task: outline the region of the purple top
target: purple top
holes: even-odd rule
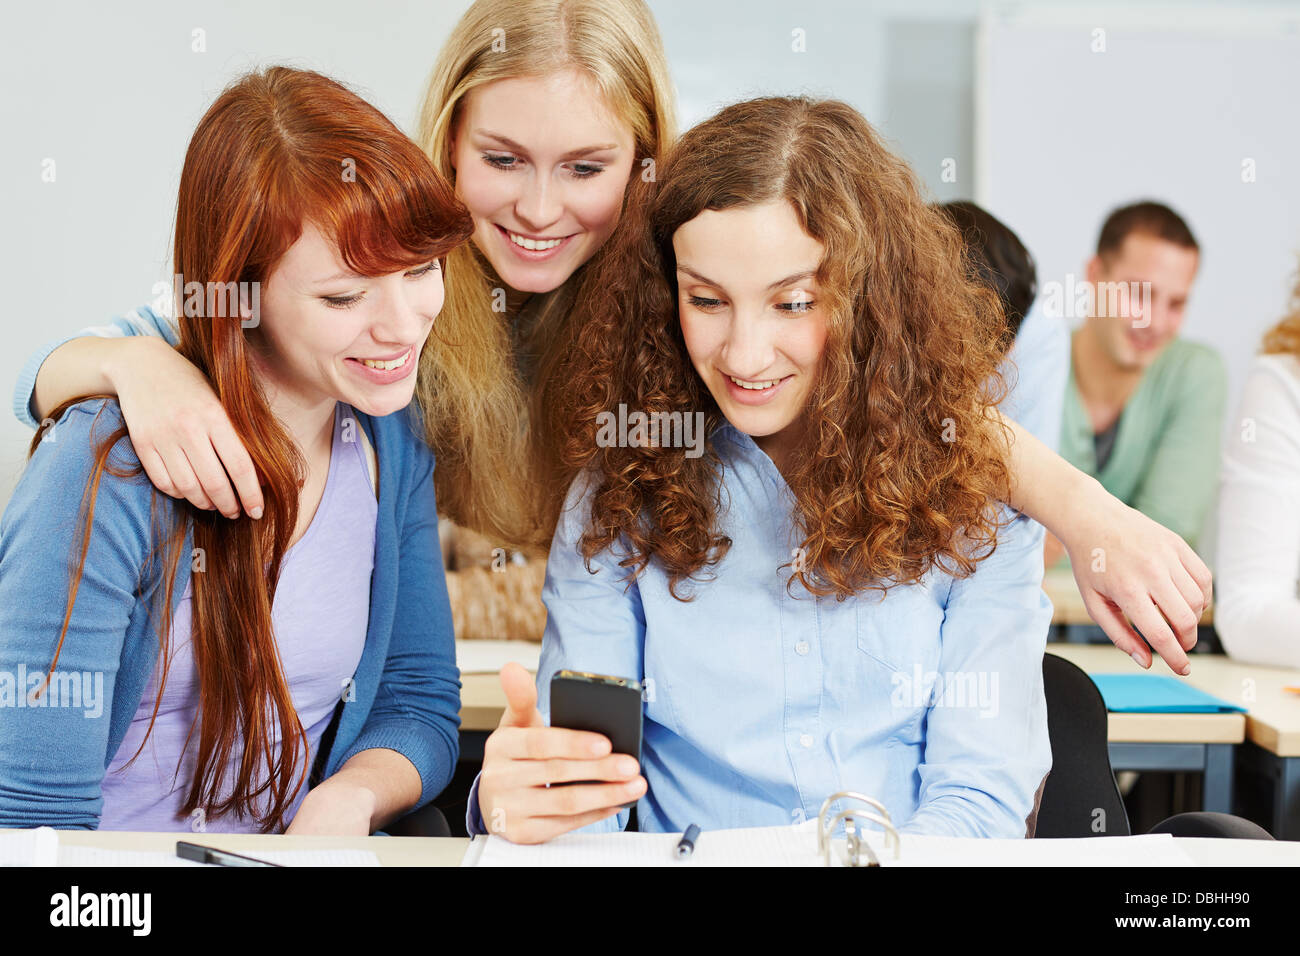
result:
[[[328,476],[320,504],[305,534],[285,555],[272,610],[273,624],[290,693],[311,747],[304,772],[309,772],[321,737],[361,660],[368,625],[371,576],[373,571],[377,506],[359,426],[350,407],[338,402]],[[253,818],[240,819],[233,812],[213,821],[196,810],[190,819],[177,816],[192,779],[197,746],[197,735],[185,746],[198,709],[197,680],[190,644],[191,590],[188,584],[174,615],[171,633],[172,659],[158,714],[143,751],[126,769],[147,731],[157,695],[157,669],[151,677],[128,730],[104,777],[101,830],[250,832],[256,829]],[[305,780],[284,819],[291,821],[307,791]],[[278,726],[273,726],[274,741],[278,742]],[[228,778],[238,765],[230,763]]]

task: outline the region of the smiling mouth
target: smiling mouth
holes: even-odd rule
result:
[[[572,236],[550,237],[529,237],[509,230],[497,224],[497,227],[510,242],[528,251],[544,252],[556,248]]]
[[[726,377],[732,382],[743,389],[755,391],[765,390],[779,384],[790,376],[770,380],[754,381],[750,381],[737,378],[733,376],[727,375]]]
[[[408,347],[406,351],[395,358],[389,359],[376,359],[358,358],[354,360],[369,368],[380,370],[392,370],[405,366],[410,360],[414,353],[414,347]]]

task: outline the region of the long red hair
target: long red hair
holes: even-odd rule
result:
[[[473,232],[469,214],[423,152],[376,109],[335,81],[314,72],[275,66],[243,77],[226,89],[204,115],[190,143],[181,176],[174,243],[174,271],[184,283],[264,283],[309,220],[335,241],[342,259],[358,275],[384,275],[443,258]],[[259,474],[265,501],[263,518],[229,520],[185,503],[172,503],[170,526],[155,520],[151,554],[141,577],[142,588],[154,583],[160,648],[159,700],[167,677],[174,580],[187,531],[192,528],[195,554],[202,553],[208,570],[192,575],[192,646],[199,687],[199,713],[185,746],[197,736],[197,761],[182,813],[202,807],[210,819],[233,811],[267,831],[279,829],[308,772],[306,735],[294,708],[273,633],[271,613],[281,564],[296,524],[304,462],[292,437],[274,416],[254,371],[239,315],[217,315],[181,319],[178,352],[206,374]],[[142,469],[109,462],[111,451],[127,435],[124,426],[95,444],[95,462],[83,500],[84,521],[64,621],[50,670],[57,664],[84,568],[100,481],[104,472],[126,479]],[[223,796],[227,764],[236,764],[231,790]],[[47,420],[56,420],[79,397],[59,407]],[[37,431],[32,454],[44,436]]]

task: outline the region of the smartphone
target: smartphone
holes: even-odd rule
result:
[[[600,733],[610,740],[613,753],[632,755],[640,764],[643,707],[641,683],[633,679],[561,669],[553,676],[550,686],[550,726]],[[567,783],[591,783],[600,781],[573,781]]]

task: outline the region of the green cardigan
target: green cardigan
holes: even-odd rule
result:
[[[1219,353],[1205,345],[1176,338],[1162,351],[1143,376],[1139,386],[1123,408],[1114,444],[1104,469],[1097,471],[1093,429],[1076,386],[1072,361],[1067,382],[1059,453],[1074,466],[1098,479],[1108,492],[1183,537],[1194,548],[1216,488],[1221,434],[1226,396],[1226,371]]]

